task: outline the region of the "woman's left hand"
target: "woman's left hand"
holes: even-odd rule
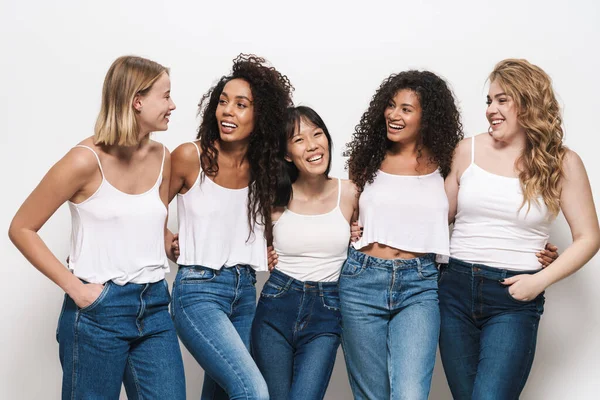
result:
[[[540,279],[536,275],[523,274],[517,275],[502,280],[499,282],[508,287],[509,294],[516,300],[525,302],[534,300],[538,295],[544,291],[546,287]]]

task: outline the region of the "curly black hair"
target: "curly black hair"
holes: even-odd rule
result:
[[[360,122],[355,128],[352,139],[347,145],[347,153],[350,157],[346,164],[351,178],[361,193],[367,183],[372,183],[377,171],[380,167],[392,142],[387,137],[387,131],[384,112],[390,101],[398,91],[405,89],[411,90],[417,94],[422,110],[420,133],[420,145],[428,149],[431,154],[429,161],[438,165],[442,174],[445,178],[450,171],[453,154],[457,145],[464,136],[459,112],[453,94],[444,80],[432,72],[412,70],[393,74],[383,81],[373,97],[366,112],[362,116]]]
[[[252,236],[255,224],[270,226],[271,207],[281,202],[277,197],[278,187],[281,183],[281,177],[285,172],[284,157],[287,145],[281,138],[286,126],[286,110],[292,103],[292,93],[294,89],[287,77],[268,64],[265,59],[251,54],[241,54],[234,59],[231,75],[223,76],[202,98],[199,104],[199,113],[202,117],[197,136],[202,150],[201,159],[203,175],[216,176],[218,172],[218,150],[215,146],[215,142],[220,139],[216,111],[220,96],[227,82],[237,78],[247,82],[250,86],[254,100],[254,128],[251,134],[246,156],[250,166],[250,179],[248,187],[248,222]]]

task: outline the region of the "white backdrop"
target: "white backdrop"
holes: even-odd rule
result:
[[[485,130],[485,79],[497,61],[510,57],[525,58],[547,70],[564,107],[567,144],[581,156],[588,170],[596,201],[600,203],[600,161],[592,144],[597,142],[600,55],[600,5],[596,0],[562,1],[430,1],[426,4],[397,0],[331,4],[325,1],[274,2],[248,1],[211,2],[141,1],[0,1],[0,93],[2,205],[0,227],[5,233],[15,211],[53,163],[81,139],[92,134],[105,72],[116,57],[130,53],[151,58],[171,68],[173,98],[177,105],[168,131],[154,136],[172,150],[179,144],[194,138],[197,126],[196,105],[202,94],[221,76],[229,72],[232,60],[240,51],[264,56],[291,79],[296,88],[294,102],[313,106],[327,122],[335,143],[332,175],[346,177],[342,150],[380,81],[392,73],[411,68],[430,69],[449,80],[459,101],[467,137]],[[30,266],[3,234],[0,241],[4,263],[2,271],[0,349],[0,399],[59,399],[61,374],[55,330],[62,299],[62,291]],[[581,272],[549,289],[533,369],[523,399],[594,399],[600,397],[600,314],[596,308],[600,300],[600,259],[597,255]],[[68,209],[64,205],[39,233],[61,260],[67,257],[70,222]],[[341,350],[326,399],[351,399]],[[202,381],[200,368],[184,349],[189,399],[198,399]],[[431,399],[451,399],[439,361],[433,379]],[[551,240],[564,250],[572,238],[562,215],[553,228]],[[176,208],[172,204],[169,226],[176,231]]]

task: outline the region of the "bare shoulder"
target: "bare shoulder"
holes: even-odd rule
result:
[[[566,177],[576,177],[586,173],[585,167],[583,162],[580,156],[574,151],[570,149],[566,149],[565,155],[563,161],[563,169]]]
[[[191,162],[198,163],[198,151],[195,145],[191,142],[187,142],[180,145],[174,150],[172,154],[172,158],[173,162],[179,162],[186,163]]]
[[[87,138],[78,144],[89,148],[79,147],[72,147],[69,151],[56,165],[56,167],[63,169],[68,172],[71,176],[88,177],[95,173],[99,167],[98,160],[92,151],[98,153],[99,149],[93,142],[92,138]]]
[[[272,210],[271,215],[271,219],[273,223],[276,223],[281,216],[285,210],[285,207],[273,207]]]
[[[356,197],[358,193],[358,190],[354,182],[348,179],[340,179],[342,188],[342,192],[345,196]]]

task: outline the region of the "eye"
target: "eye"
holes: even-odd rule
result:
[[[487,101],[485,102],[488,106],[492,104],[491,98],[490,100],[489,98],[485,100]]]
[[[298,137],[294,139],[293,142],[294,143],[300,143],[303,139],[299,137]]]
[[[314,135],[315,137],[319,136],[323,134],[323,132],[319,131],[317,132],[315,132]]]
[[[219,99],[219,104],[223,105],[226,104],[226,100],[223,99]]]
[[[500,104],[507,102],[507,99],[505,98],[501,98],[497,101],[499,101],[499,103],[502,103]]]
[[[411,111],[409,108],[405,107],[401,110],[403,110],[403,112],[410,113]]]
[[[391,102],[389,102],[387,106],[387,108],[393,108],[396,106]]]
[[[248,106],[242,103],[238,103],[237,106],[242,109],[246,108]]]

